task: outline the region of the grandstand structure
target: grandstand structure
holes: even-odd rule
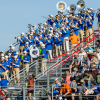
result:
[[[79,52],[81,48],[85,48],[87,45],[87,44],[91,43],[91,47],[92,47],[95,53],[97,46],[96,42],[98,41],[96,40],[100,40],[100,32],[98,28],[97,30],[96,30],[88,36],[87,37],[84,30],[84,37],[82,41],[72,48],[71,47],[71,42],[69,42],[69,47],[70,51],[66,52],[63,51],[62,53],[63,54],[52,59],[48,59],[48,61],[46,62],[41,62],[41,58],[40,57],[34,58],[32,62],[30,63],[29,67],[21,68],[18,75],[16,74],[18,73],[14,74],[17,76],[15,77],[14,76],[13,74],[10,78],[10,82],[8,86],[7,87],[7,94],[9,94],[12,100],[16,100],[19,96],[21,99],[19,100],[26,100],[27,96],[27,88],[29,80],[29,76],[33,74],[35,74],[34,83],[34,92],[32,96],[33,100],[46,100],[48,97],[48,93],[51,93],[52,95],[52,100],[54,100],[53,97],[53,87],[56,78],[60,78],[59,79],[61,83],[62,77],[64,74],[65,76],[65,72],[68,71],[69,71],[69,66],[71,63],[73,59],[74,54]],[[40,68],[42,63],[46,63],[46,65],[47,69],[43,72],[42,73]],[[20,43],[19,42],[16,42],[12,44],[17,52],[20,45]],[[14,80],[14,79],[18,77],[20,76],[20,80],[15,85]],[[2,51],[5,55],[9,49],[9,47]],[[82,95],[80,95],[80,100],[82,100]],[[3,94],[1,93],[0,93],[3,97],[4,98],[5,98]],[[27,70],[29,70],[28,75],[27,74]],[[92,38],[89,40],[89,39],[92,35]],[[46,73],[46,75],[43,75],[43,73]],[[69,12],[69,13],[73,13],[74,11],[73,12]],[[87,41],[88,39],[89,41]],[[71,86],[70,88],[72,88]]]

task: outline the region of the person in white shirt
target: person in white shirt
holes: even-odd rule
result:
[[[82,61],[83,56],[87,54],[86,53],[82,47],[79,54],[79,57]]]
[[[100,62],[100,49],[97,49],[96,54]]]

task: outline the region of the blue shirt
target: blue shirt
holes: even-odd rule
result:
[[[17,58],[21,63],[21,57],[19,56]]]
[[[69,37],[70,33],[70,31],[68,30],[64,30],[67,32],[65,33],[64,31],[62,32],[64,36],[65,37]]]
[[[29,39],[30,38],[26,39],[27,40],[25,41],[29,43],[29,47],[30,46],[34,44],[34,42],[33,38]],[[31,42],[29,42],[30,39]]]
[[[6,70],[10,70],[10,66],[11,64],[10,60],[6,61],[5,60],[6,68]],[[8,68],[7,66],[8,64],[9,66]]]
[[[43,47],[42,51],[42,55],[43,54],[45,55],[41,57],[44,58],[48,59],[48,52],[45,47],[44,49]]]
[[[7,59],[11,62],[13,61],[13,58],[11,57]]]
[[[100,21],[100,12],[98,15],[97,13],[98,21]]]
[[[49,39],[44,42],[46,43],[46,49],[48,50],[52,50],[52,47],[53,39],[51,38],[52,39],[48,38]],[[49,44],[48,40],[50,41],[50,42]]]
[[[6,89],[7,88],[7,84],[9,81],[5,79],[1,79],[0,83],[1,89]]]
[[[39,41],[43,42],[44,44],[44,39],[42,38],[40,39],[38,40],[40,41],[36,40],[36,45],[39,46],[40,46]]]
[[[63,37],[62,36],[58,38],[61,40],[60,45],[64,44],[63,43]]]
[[[1,62],[0,60],[0,63],[2,66],[1,66],[0,65],[1,71],[1,72],[5,72],[7,70],[5,70],[1,67],[3,66],[4,67],[6,68],[6,63],[5,62]]]
[[[93,53],[93,48],[91,47],[92,48],[87,48],[86,50],[88,53],[90,49]]]
[[[59,37],[55,39],[56,42],[55,43],[57,46],[62,45],[63,39],[63,37]],[[58,38],[61,40],[60,42],[58,39]]]
[[[26,47],[22,50],[28,52],[29,54],[29,47]]]
[[[15,68],[20,68],[15,65],[19,65],[20,67],[20,61],[18,59],[17,62],[13,61],[13,64],[16,64],[12,67]]]
[[[93,22],[91,20],[90,22],[88,21],[86,22],[87,26],[87,30],[88,29],[92,28]],[[91,21],[92,25],[90,23]]]
[[[80,22],[78,22],[79,30],[83,30],[84,21],[80,21],[83,23],[81,25]]]
[[[98,88],[92,91],[96,92],[98,95],[100,91],[100,89],[97,84],[92,88],[96,87]]]
[[[91,16],[92,20],[94,20],[94,12],[92,12],[91,14],[89,14]],[[91,14],[93,14],[91,15]],[[92,16],[93,15],[93,16]]]
[[[17,51],[12,52],[13,56],[14,54],[14,57]]]
[[[79,28],[74,28],[74,30],[77,37],[78,35]]]
[[[34,29],[35,33],[39,33],[37,32],[39,31],[35,30]]]
[[[10,53],[8,52],[12,53],[12,50],[8,50],[7,53]]]
[[[27,55],[25,56],[24,56],[23,60],[28,61],[29,61],[29,62],[24,62],[24,64],[28,64],[30,62],[30,61],[30,57]]]
[[[20,42],[20,46],[25,46],[25,41],[24,43],[25,39],[24,37],[22,38],[21,36],[21,40],[19,38],[18,41]],[[23,43],[21,42],[22,39]]]

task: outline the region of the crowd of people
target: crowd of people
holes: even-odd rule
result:
[[[20,37],[17,37],[17,41],[20,45],[18,51],[16,51],[14,46],[12,45],[10,45],[10,49],[4,54],[1,50],[0,55],[0,63],[1,75],[3,75],[5,80],[6,79],[8,80],[10,76],[14,75],[14,77],[17,76],[14,80],[15,84],[17,81],[19,85],[20,83],[20,77],[19,72],[22,65],[23,68],[27,68],[26,71],[28,77],[29,65],[34,59],[31,57],[30,52],[30,46],[35,45],[40,48],[42,49],[42,51],[40,55],[37,56],[40,58],[41,58],[43,63],[42,62],[41,70],[42,72],[46,70],[47,69],[46,64],[47,60],[54,59],[52,58],[57,57],[68,51],[69,51],[81,41],[85,38],[89,36],[93,31],[94,19],[95,13],[94,13],[92,8],[88,8],[88,13],[86,13],[82,10],[80,10],[78,14],[71,13],[68,15],[63,15],[63,12],[59,11],[58,12],[58,16],[57,14],[54,18],[53,15],[49,15],[47,20],[45,24],[42,25],[40,22],[38,25],[38,27],[30,25],[28,26],[29,28],[28,33],[26,34],[22,32]],[[67,85],[64,85],[66,84],[62,82],[62,86],[69,87],[69,85],[73,86],[75,85],[76,86],[80,85],[82,86],[84,85],[88,87],[89,90],[91,87],[91,85],[94,86],[96,85],[97,87],[96,82],[98,85],[100,84],[99,79],[99,75],[100,71],[98,71],[100,63],[100,48],[99,50],[100,45],[100,41],[98,39],[97,44],[97,50],[94,54],[93,52],[93,48],[90,46],[94,43],[88,44],[84,49],[81,49],[79,54],[75,54],[72,62],[70,66],[69,64],[69,75],[67,75],[66,79]],[[78,90],[75,88],[66,90],[61,89],[59,92],[60,94],[65,93],[66,95],[68,94],[77,93]],[[100,13],[98,10],[98,14],[97,12],[96,16],[98,19],[98,27],[100,32]],[[94,36],[92,35],[86,40],[88,41]],[[73,100],[74,100],[74,97],[72,95]],[[84,79],[82,80],[80,82],[80,79]],[[83,92],[84,91],[80,90],[78,91],[82,91]],[[73,81],[74,85],[72,83]],[[99,93],[98,91],[97,95]],[[43,75],[45,74],[44,72]],[[71,44],[70,42],[71,40]]]

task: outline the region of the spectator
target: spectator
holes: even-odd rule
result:
[[[76,74],[78,70],[78,66],[74,66],[73,69],[72,74],[71,72],[71,77],[74,77]]]
[[[97,50],[96,54],[100,62],[100,49],[97,49]]]
[[[90,43],[88,43],[87,46],[86,52],[88,53],[90,49],[91,50],[93,54],[93,48],[92,48]]]
[[[28,96],[31,96],[26,98],[28,99],[25,100],[32,100],[32,97],[31,97],[33,93],[34,89],[34,81],[32,75],[30,75],[29,78],[29,82],[27,87],[28,89],[27,88],[28,94]]]
[[[58,78],[55,79],[55,84],[53,86],[53,95],[55,98],[55,99],[59,98],[57,96],[59,95],[60,91],[61,84],[60,83]],[[48,93],[48,100],[51,100],[52,94],[51,92],[49,95]]]
[[[66,71],[66,81],[69,86],[71,82],[70,80],[71,74],[70,76],[69,71]]]
[[[75,53],[74,56],[75,57],[70,66],[69,67],[69,71],[71,75],[72,68],[75,66],[79,66],[80,64],[80,59],[77,53]]]
[[[7,83],[10,83],[10,79],[6,80],[5,78],[4,80],[4,75],[1,75],[0,88],[3,90],[1,90],[6,97],[7,89]]]
[[[6,95],[6,100],[11,100],[9,94]]]
[[[96,78],[96,82],[100,87],[100,70],[99,70],[97,75]]]
[[[63,98],[63,100],[70,100],[68,99],[71,95],[71,91],[72,93],[70,86],[69,85],[65,83],[65,81],[61,83],[61,87],[62,87],[60,90],[60,94]]]
[[[85,75],[87,76],[84,77],[85,85],[87,84],[89,90],[91,87],[91,81],[94,81],[94,79],[92,75],[88,73],[90,72],[89,71],[85,71]]]

